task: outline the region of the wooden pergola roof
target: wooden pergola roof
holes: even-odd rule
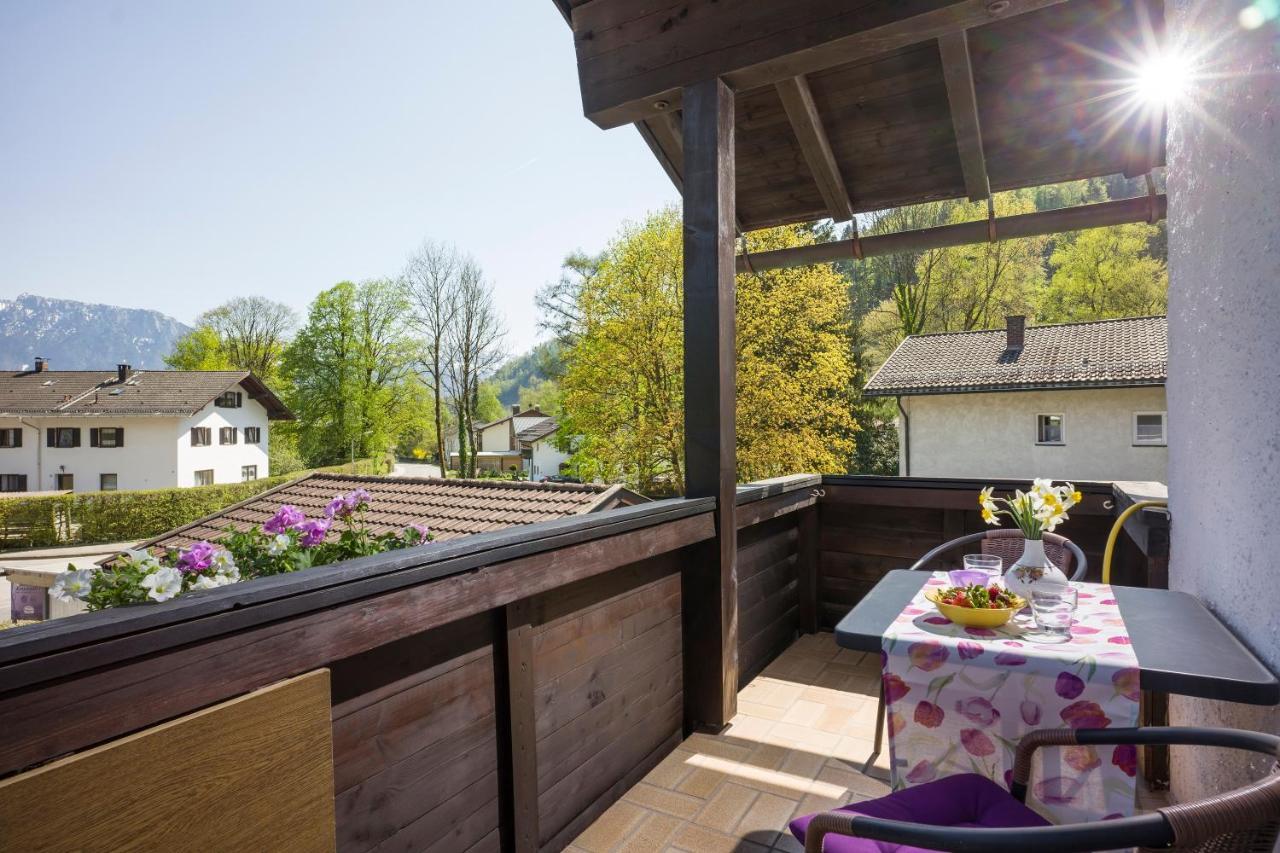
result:
[[[1127,102],[1124,64],[1153,53],[1164,32],[1161,0],[826,0],[555,0],[573,29],[585,115],[603,128],[635,123],[676,185],[683,183],[682,88],[718,76],[733,90],[736,119],[736,216],[740,230],[822,219],[848,220],[852,214],[938,199],[981,198],[998,191],[1119,173],[1134,177],[1164,164],[1164,111],[1138,108]]]

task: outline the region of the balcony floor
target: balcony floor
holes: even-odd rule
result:
[[[739,713],[725,731],[717,735],[693,734],[574,841],[569,850],[590,852],[675,850],[693,853],[795,851],[803,849],[785,829],[792,817],[886,794],[889,786],[859,772],[872,750],[880,659],[838,648],[831,633],[802,636],[739,693]],[[879,776],[887,775],[887,746],[877,762]]]
[[[738,714],[727,729],[718,735],[693,734],[590,826],[567,849],[581,853],[613,853],[619,851],[686,851],[690,853],[766,853],[770,851],[803,852],[803,848],[785,828],[793,817],[888,794],[888,741],[868,776],[860,771],[872,751],[880,665],[879,656],[839,649],[831,632],[802,636],[739,692]],[[1168,803],[1166,792],[1150,792],[1139,780],[1139,812]]]

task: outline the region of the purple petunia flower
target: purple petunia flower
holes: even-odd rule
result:
[[[295,506],[286,504],[281,506],[275,514],[263,524],[263,531],[270,534],[279,534],[305,521],[305,514]]]
[[[302,547],[307,548],[313,547],[323,542],[331,524],[328,519],[319,519],[301,522],[295,529],[300,533],[299,543]]]
[[[336,497],[325,507],[325,515],[330,518],[338,518],[345,519],[350,517],[355,512],[367,506],[372,498],[364,488],[357,488],[348,494]]]
[[[425,541],[429,532],[429,528],[423,524],[414,522],[407,525],[406,532],[412,530],[416,535],[418,541]]]
[[[345,500],[341,495],[331,500],[326,506],[324,513],[327,518],[344,517],[348,514]]]
[[[200,541],[183,550],[178,557],[178,569],[184,572],[193,573],[202,571],[212,565],[215,552],[214,546],[209,541]]]

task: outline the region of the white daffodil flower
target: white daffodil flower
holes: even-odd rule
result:
[[[57,576],[50,588],[50,595],[60,602],[85,601],[90,590],[94,569],[76,569],[70,567],[65,571]]]
[[[182,581],[182,575],[176,568],[168,567],[163,567],[145,577],[140,584],[149,590],[148,597],[158,602],[170,600],[181,593]]]

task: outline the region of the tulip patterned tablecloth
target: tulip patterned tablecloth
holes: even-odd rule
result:
[[[959,773],[977,772],[1008,787],[1016,743],[1025,732],[1038,728],[1128,727],[1138,725],[1139,671],[1119,609],[1108,585],[1078,584],[1079,604],[1070,642],[1049,646],[1028,641],[1013,624],[997,629],[966,628],[946,620],[924,596],[924,591],[949,585],[943,572],[928,581],[883,635],[883,660],[893,787],[900,788]],[[1137,752],[1133,746],[1074,747],[1039,749],[1027,803],[1055,823],[1073,823],[1134,813]]]

